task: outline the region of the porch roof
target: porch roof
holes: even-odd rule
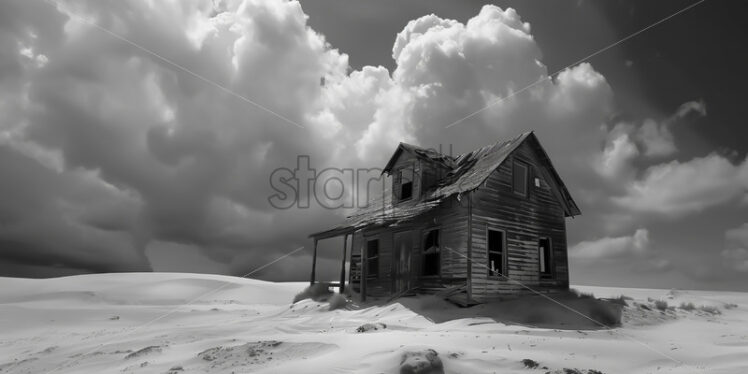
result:
[[[394,226],[412,219],[436,207],[441,203],[441,199],[426,201],[410,201],[404,202],[394,205],[387,201],[383,203],[375,202],[349,216],[341,223],[330,229],[311,234],[309,237],[314,238],[318,240],[337,236],[353,232],[364,227],[381,226]]]

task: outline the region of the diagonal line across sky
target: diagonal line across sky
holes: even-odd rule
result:
[[[551,79],[565,70],[580,63],[584,62],[591,58],[625,42],[630,39],[689,10],[707,0],[700,0],[675,12],[639,30],[584,57],[557,70],[548,76],[542,77],[538,80],[510,94],[492,101],[480,109],[469,114],[444,127],[449,128],[459,124],[468,119],[488,109],[537,85]]]
[[[111,36],[160,60],[165,63],[174,67],[182,71],[203,82],[213,86],[224,92],[256,107],[286,122],[304,130],[304,126],[277,112],[257,102],[195,72],[174,61],[123,36],[109,29],[99,25],[90,19],[83,17],[66,10],[66,14],[72,19],[90,26]],[[59,8],[63,8],[59,2],[55,0],[44,0],[47,2]]]

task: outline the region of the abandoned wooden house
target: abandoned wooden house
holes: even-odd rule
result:
[[[350,263],[347,280],[351,288],[363,296],[394,297],[410,293],[434,293],[462,304],[472,304],[532,290],[544,292],[567,289],[569,282],[565,218],[579,215],[580,211],[534,133],[529,132],[507,141],[499,142],[456,157],[402,143],[396,149],[382,172],[391,176],[391,197],[357,212],[336,227],[310,235],[314,240],[314,256],[311,283],[315,282],[317,246],[319,240],[344,236],[340,288],[342,292],[346,282],[345,263]],[[349,235],[352,241],[347,252]]]

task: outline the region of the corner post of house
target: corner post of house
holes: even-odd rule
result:
[[[343,247],[343,253],[341,265],[340,280],[340,286],[339,291],[342,295],[345,289],[345,268],[346,258],[347,246],[348,234],[347,232],[344,236]]]
[[[563,290],[568,290],[570,281],[570,271],[568,257],[567,236],[566,231],[567,233],[566,226],[566,221],[564,218],[563,223],[564,227],[562,233],[563,233],[564,255],[564,265],[566,269],[566,278],[563,285]],[[552,249],[556,247],[552,247]]]
[[[468,230],[467,237],[467,279],[466,283],[467,293],[467,298],[466,302],[469,304],[472,299],[472,230],[472,226],[473,214],[472,209],[473,191],[468,191],[467,195],[467,232]]]
[[[310,285],[314,285],[314,284],[316,280],[316,270],[317,250],[318,240],[315,236],[314,240],[313,253],[313,258],[311,274]]]

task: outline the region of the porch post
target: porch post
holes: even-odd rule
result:
[[[367,245],[361,245],[361,280],[360,284],[361,300],[362,302],[366,300],[367,285],[368,271],[368,260]],[[363,241],[366,243],[366,240]]]
[[[343,251],[340,276],[340,284],[339,293],[343,294],[345,287],[345,265],[346,261],[347,241],[348,236],[347,232],[344,236]]]
[[[316,280],[316,269],[317,249],[318,239],[314,237],[313,258],[312,267],[310,285],[314,284]]]
[[[467,202],[467,231],[468,229],[467,238],[467,279],[466,283],[467,293],[467,297],[466,304],[469,305],[472,299],[472,225],[472,209],[473,191],[468,191],[467,194],[468,201]]]

